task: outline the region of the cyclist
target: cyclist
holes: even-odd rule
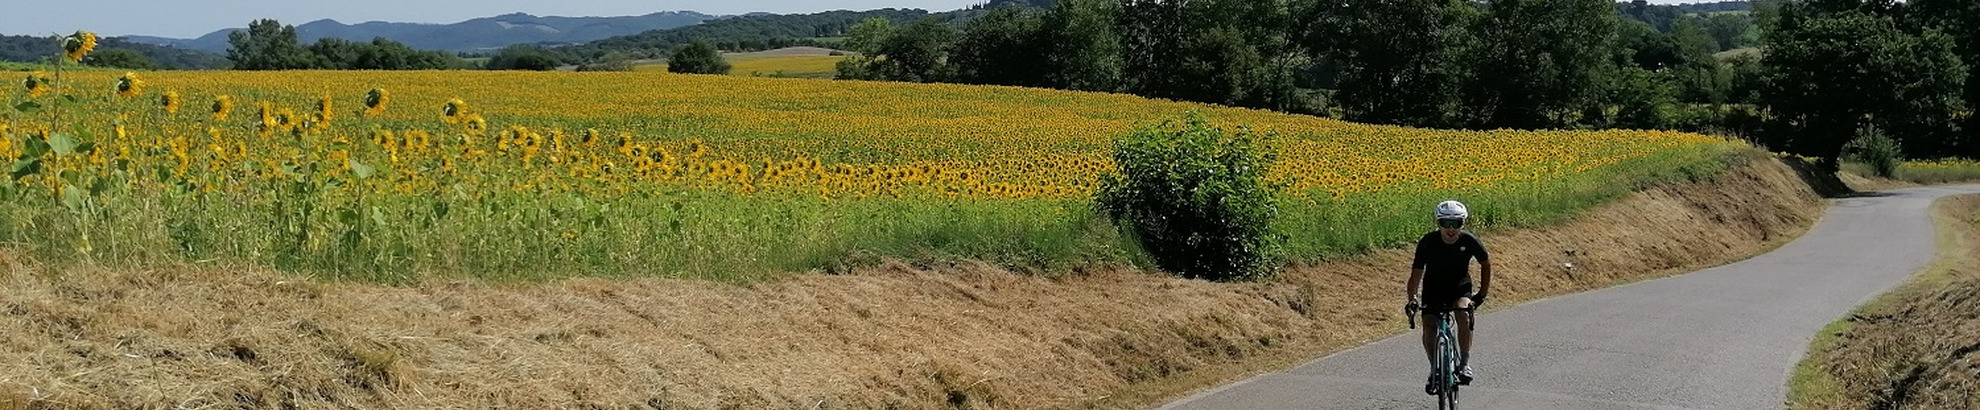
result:
[[[1486,247],[1471,233],[1463,230],[1469,217],[1467,206],[1457,201],[1445,201],[1436,205],[1434,215],[1438,229],[1422,236],[1417,244],[1410,277],[1407,282],[1408,302],[1405,309],[1413,314],[1423,308],[1439,309],[1468,308],[1484,303],[1491,283],[1492,267]],[[1458,383],[1469,384],[1473,377],[1473,371],[1468,362],[1472,340],[1471,315],[1455,315],[1460,349]],[[1422,341],[1426,355],[1432,362],[1431,382],[1426,385],[1426,393],[1437,394],[1435,363],[1436,326],[1423,326]],[[1480,266],[1480,278],[1475,295],[1469,271],[1470,261],[1475,258]],[[1434,317],[1425,313],[1423,323],[1431,323]]]

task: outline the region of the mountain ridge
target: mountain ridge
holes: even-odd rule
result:
[[[296,25],[298,41],[308,44],[322,38],[336,38],[364,42],[380,37],[400,42],[417,49],[457,51],[487,50],[514,44],[554,44],[581,43],[612,37],[691,25],[722,17],[691,11],[665,11],[633,16],[591,17],[540,16],[519,12],[471,19],[453,23],[416,23],[373,21],[349,24],[332,19],[320,19]],[[226,28],[190,39],[135,35],[122,37],[133,42],[219,53],[226,53],[228,34],[245,28]]]

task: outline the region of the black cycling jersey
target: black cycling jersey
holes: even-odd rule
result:
[[[1441,294],[1460,289],[1471,289],[1470,260],[1476,258],[1481,264],[1489,261],[1489,255],[1484,245],[1471,233],[1461,231],[1456,241],[1447,244],[1439,231],[1433,231],[1423,236],[1418,242],[1411,269],[1426,269],[1422,285],[1424,294]]]

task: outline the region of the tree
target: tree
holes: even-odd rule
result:
[[[1309,47],[1334,64],[1339,74],[1337,100],[1349,119],[1356,121],[1424,127],[1449,126],[1458,107],[1464,79],[1469,73],[1462,56],[1471,40],[1469,28],[1476,16],[1476,9],[1462,0],[1379,0],[1375,1],[1321,1],[1309,19],[1317,28],[1306,41]]]
[[[880,78],[893,81],[916,82],[936,82],[947,81],[953,77],[953,68],[949,63],[952,48],[960,34],[955,29],[935,19],[923,19],[895,31],[879,42],[875,58],[870,60],[869,71]]]
[[[1678,21],[1674,26],[1672,38],[1676,47],[1679,64],[1667,70],[1671,81],[1675,83],[1676,98],[1680,101],[1691,103],[1710,103],[1715,104],[1724,102],[1729,79],[1722,75],[1721,65],[1713,54],[1717,50],[1716,41],[1700,25],[1703,20],[1689,18]]]
[[[1905,13],[1910,24],[1920,29],[1935,29],[1952,37],[1958,55],[1968,68],[1969,75],[1965,80],[1964,98],[1966,118],[1962,126],[1965,133],[1963,143],[1965,147],[1960,154],[1973,158],[1980,158],[1980,115],[1972,115],[1973,110],[1980,109],[1980,82],[1973,78],[1980,68],[1980,2],[1969,0],[1911,0]]]
[[[529,70],[542,71],[553,70],[562,65],[562,61],[552,53],[538,46],[532,45],[511,45],[502,49],[486,63],[486,68],[490,70]]]
[[[882,46],[892,37],[895,30],[893,23],[885,18],[874,17],[864,20],[850,28],[844,46],[861,54],[839,61],[836,66],[837,72],[834,78],[856,80],[885,80],[884,76],[877,70]]]
[[[967,23],[958,42],[953,62],[957,67],[958,81],[962,83],[1028,86],[1044,84],[1046,64],[1042,64],[1046,50],[1042,35],[1040,14],[1009,4],[996,8],[984,15]]]
[[[871,55],[879,54],[881,45],[894,34],[894,26],[891,20],[878,17],[873,17],[862,21],[850,28],[845,45],[848,49]]]
[[[1124,65],[1116,21],[1119,15],[1119,3],[1113,0],[1060,0],[1042,18],[1042,45],[1048,49],[1044,62],[1046,74],[1045,84],[1050,87],[1075,90],[1111,92],[1121,90]]]
[[[1710,34],[1716,44],[1717,51],[1729,50],[1744,47],[1757,40],[1753,34],[1754,20],[1753,16],[1749,14],[1719,13],[1704,19],[1703,25],[1705,30]]]
[[[1953,51],[1952,39],[1933,30],[1914,35],[1900,29],[1884,8],[1859,4],[1840,4],[1812,1],[1782,5],[1776,23],[1768,32],[1768,85],[1762,92],[1762,103],[1776,116],[1780,133],[1772,139],[1779,148],[1823,159],[1832,168],[1842,153],[1842,147],[1854,137],[1854,131],[1869,124],[1890,132],[1912,157],[1941,156],[1953,151],[1957,144],[1950,132],[1966,70]]]
[[[1306,59],[1290,38],[1293,18],[1287,3],[1277,0],[1204,0],[1200,1],[1134,1],[1123,6],[1121,22],[1127,91],[1145,96],[1279,110],[1289,109],[1295,101],[1291,75]]]
[[[227,56],[237,70],[285,70],[314,68],[317,59],[299,43],[293,26],[282,25],[279,21],[271,19],[261,19],[251,23],[246,31],[236,31],[229,34],[230,47]]]
[[[318,40],[307,48],[316,58],[315,67],[332,70],[345,70],[356,69],[355,63],[368,45],[338,38],[327,37]]]
[[[1640,129],[1658,129],[1666,127],[1670,118],[1670,109],[1675,103],[1670,80],[1655,72],[1637,67],[1624,67],[1614,79],[1615,84],[1609,87],[1608,103],[1617,108],[1612,123],[1600,124],[1605,127]]]
[[[89,66],[108,67],[138,70],[153,70],[157,68],[147,57],[133,50],[117,48],[107,48],[88,55],[82,63]]]
[[[704,41],[695,41],[676,48],[670,55],[668,62],[668,71],[673,73],[692,74],[713,74],[724,75],[729,73],[732,67],[724,60],[719,51],[712,45]]]
[[[1473,59],[1479,67],[1468,91],[1466,109],[1474,127],[1535,129],[1567,126],[1576,123],[1578,113],[1605,109],[1596,104],[1616,68],[1611,58],[1618,22],[1613,3],[1603,0],[1494,0],[1489,3],[1486,18],[1479,27],[1481,42]]]

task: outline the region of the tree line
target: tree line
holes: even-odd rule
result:
[[[90,54],[80,63],[90,66],[143,70],[166,69],[206,69],[223,68],[228,64],[225,59],[210,53],[128,41],[120,37],[100,38],[98,51]],[[48,63],[49,57],[61,53],[59,37],[12,36],[0,35],[0,61],[8,61],[32,63]]]
[[[1834,160],[1862,128],[1884,129],[1903,143],[1907,155],[1918,158],[1980,155],[1968,101],[1978,101],[1963,61],[1974,61],[1975,3],[1963,0],[1802,0],[1758,4],[1756,12],[1672,13],[1674,7],[1592,0],[1060,0],[1045,8],[1005,5],[957,25],[929,19],[904,24],[873,18],[851,27],[843,46],[861,54],[841,64],[839,78],[848,79],[1007,85],[1110,92],[1331,116],[1359,122],[1462,129],[1655,128],[1737,133],[1782,150]],[[1715,52],[1761,46],[1722,58]]]

